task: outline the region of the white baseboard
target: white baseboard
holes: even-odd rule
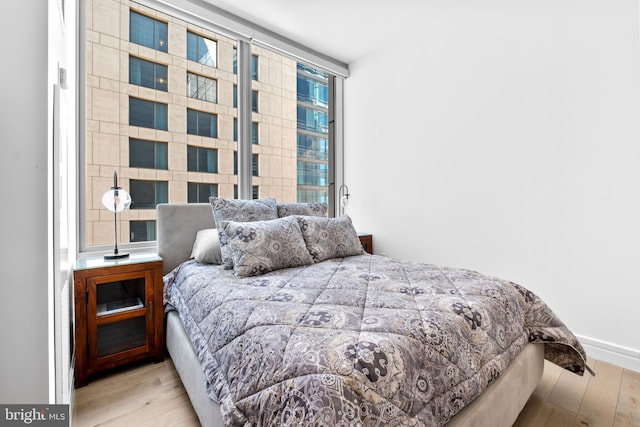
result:
[[[634,371],[640,372],[640,350],[632,349],[607,342],[579,335],[575,335],[583,346],[588,356],[593,358],[599,360]]]

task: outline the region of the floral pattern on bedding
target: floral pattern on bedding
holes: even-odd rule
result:
[[[586,356],[576,338],[538,297],[519,285],[466,270],[445,268],[366,254],[352,257],[331,259],[308,266],[285,269],[259,276],[239,279],[223,267],[187,261],[165,277],[165,300],[177,309],[209,381],[209,393],[220,405],[226,424],[236,426],[352,426],[442,426],[500,375],[528,341],[546,343],[545,358],[579,375],[584,372]]]

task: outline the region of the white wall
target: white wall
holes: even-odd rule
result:
[[[0,84],[0,142],[3,152],[0,156],[0,177],[3,205],[0,215],[0,234],[2,242],[0,246],[0,340],[2,347],[0,354],[0,403],[49,403],[48,286],[49,279],[48,224],[48,163],[49,105],[47,33],[47,9],[41,0],[22,0],[11,4],[10,8],[0,15],[0,41],[3,60]]]
[[[75,107],[75,29],[75,2],[66,0],[66,24],[61,18],[60,1],[23,0],[12,4],[9,12],[0,16],[0,41],[3,58],[0,87],[0,178],[3,183],[1,193],[4,206],[0,214],[0,234],[2,241],[0,252],[0,343],[0,404],[20,403],[25,404],[70,403],[69,303],[67,298],[62,298],[71,260],[75,258],[75,143],[74,121]],[[61,105],[65,105],[67,115],[54,123],[54,85],[58,80],[58,65],[69,70],[69,88],[60,91]],[[56,145],[52,144],[56,128]]]
[[[637,331],[640,294],[640,142],[640,66],[638,1],[624,0],[486,1],[476,2],[444,2],[407,11],[409,36],[391,37],[388,43],[350,65],[351,75],[345,82],[345,143],[346,181],[352,196],[347,210],[358,229],[374,233],[374,251],[395,257],[468,268],[516,281],[541,296],[581,338],[591,356],[640,370],[640,335]]]

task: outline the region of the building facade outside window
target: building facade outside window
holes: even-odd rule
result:
[[[83,157],[83,191],[81,249],[113,244],[113,217],[101,206],[100,197],[112,184],[114,169],[118,172],[120,183],[132,196],[132,207],[118,215],[119,243],[142,242],[155,239],[155,206],[159,203],[207,202],[210,196],[238,198],[238,172],[251,179],[251,197],[274,197],[280,202],[328,200],[328,187],[320,185],[327,182],[329,139],[326,126],[319,126],[327,116],[326,76],[308,67],[301,69],[296,60],[255,44],[251,45],[250,65],[244,72],[250,73],[249,103],[251,103],[250,134],[238,137],[237,41],[214,31],[128,0],[111,0],[100,4],[100,13],[91,9],[97,3],[87,2],[85,46],[85,125]],[[238,171],[237,151],[240,143],[251,150],[251,171]],[[309,109],[311,113],[298,114],[301,107]],[[327,165],[310,167],[300,162]],[[300,76],[310,80],[302,85]],[[313,178],[304,177],[304,173],[313,173]]]
[[[329,97],[328,74],[314,69],[298,62],[297,68],[297,200],[309,202],[315,201],[328,202],[327,186],[329,185],[329,132],[328,117]]]

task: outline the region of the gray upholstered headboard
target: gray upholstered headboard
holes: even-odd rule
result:
[[[167,273],[184,261],[190,258],[196,235],[199,230],[209,228],[214,228],[215,224],[210,203],[197,203],[195,204],[157,204],[157,236],[158,254],[163,258],[163,274]]]

